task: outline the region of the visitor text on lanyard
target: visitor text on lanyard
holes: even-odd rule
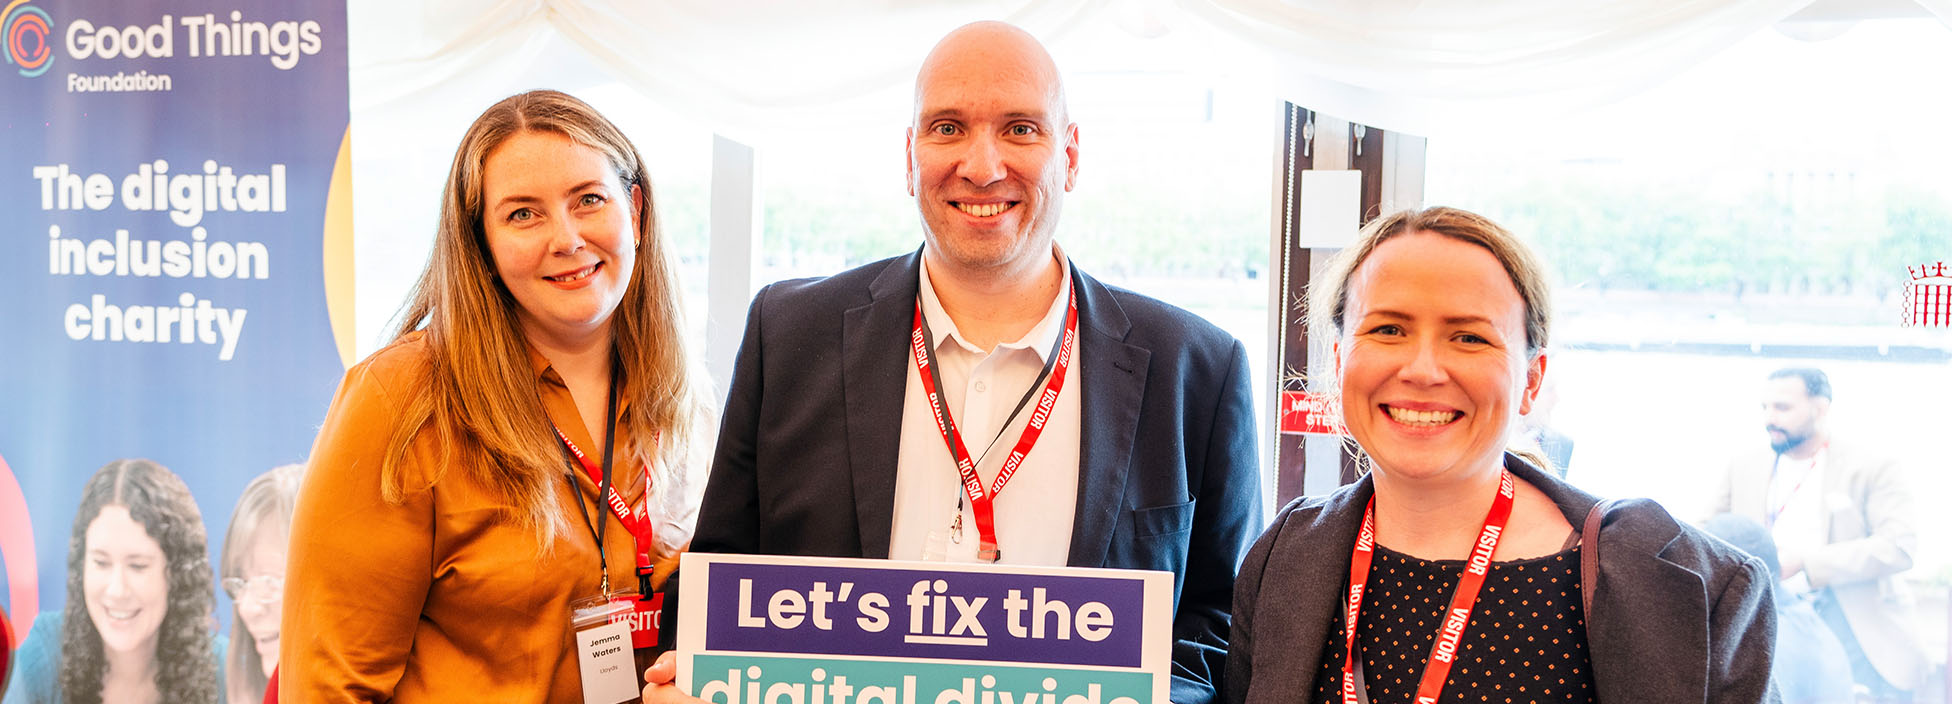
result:
[[[970,500],[980,538],[979,558],[989,563],[1000,559],[994,516],[994,499],[1003,489],[1038,440],[1054,408],[1076,345],[1077,317],[1076,294],[1074,288],[1068,298],[1064,330],[1046,383],[1025,429],[989,488],[985,488],[953,419],[945,408],[940,389],[942,385],[935,367],[929,334],[919,299],[916,305],[911,346],[933,418],[956,465],[965,492]],[[1008,427],[1029,399],[1027,395],[1000,427]]]
[[[1509,471],[1501,470],[1498,490],[1464,570],[1424,669],[1415,700],[1416,704],[1434,704],[1447,679],[1457,653],[1457,648],[1485,580],[1498,543],[1510,517],[1514,495],[1514,480]],[[1374,495],[1368,502],[1352,556],[1345,622],[1346,659],[1342,671],[1342,704],[1355,704],[1366,701],[1366,696],[1358,693],[1358,688],[1367,689],[1361,681],[1358,657],[1358,618],[1374,552]]]
[[[557,426],[551,425],[566,454],[566,459],[573,459],[598,486],[601,497],[612,513],[633,537],[640,594],[648,594],[648,580],[652,570],[653,528],[643,504],[634,512],[611,483],[611,476],[616,418],[616,380],[613,372],[606,414],[604,452],[603,462],[600,467]],[[603,543],[603,523],[600,512],[593,530],[602,571],[602,590],[608,594],[607,559]],[[577,498],[580,510],[582,506],[581,494],[572,479],[571,488]],[[648,471],[646,466],[646,502],[649,494]]]

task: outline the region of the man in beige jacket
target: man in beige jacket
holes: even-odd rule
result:
[[[1871,446],[1833,438],[1826,422],[1833,392],[1826,374],[1815,368],[1785,368],[1770,374],[1764,388],[1762,408],[1771,451],[1746,453],[1731,464],[1714,499],[1714,513],[1729,512],[1757,520],[1771,531],[1779,547],[1785,596],[1806,595],[1846,647],[1856,682],[1876,701],[1910,702],[1910,691],[1919,685],[1928,670],[1920,644],[1905,624],[1911,616],[1911,603],[1896,576],[1912,567],[1917,538],[1912,498],[1905,473],[1896,461]]]

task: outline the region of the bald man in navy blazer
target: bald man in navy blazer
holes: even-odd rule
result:
[[[909,135],[909,186],[922,211],[926,243],[921,250],[828,277],[776,283],[754,297],[731,384],[717,451],[692,548],[696,551],[885,558],[944,534],[910,527],[897,513],[936,508],[928,500],[900,503],[903,482],[957,481],[952,456],[934,424],[916,436],[911,395],[920,367],[911,344],[924,301],[941,319],[977,361],[992,351],[1041,355],[1072,293],[1077,311],[1074,369],[1045,433],[997,501],[1060,498],[1064,510],[997,512],[1003,563],[1029,549],[1014,546],[1057,535],[1041,554],[1059,565],[1165,570],[1175,574],[1172,699],[1183,704],[1215,701],[1225,654],[1234,574],[1247,545],[1264,528],[1248,363],[1242,344],[1197,316],[1142,295],[1106,286],[1074,267],[1052,241],[1062,195],[1075,182],[1077,127],[1069,123],[1055,66],[1035,39],[1008,24],[980,23],[957,30],[935,48],[918,78],[916,123]],[[1013,445],[1018,427],[1004,422],[997,457]],[[1065,396],[1074,399],[1069,435],[1055,427],[1065,422]],[[943,491],[941,508],[945,510],[961,497]],[[1033,383],[1008,390],[1011,403]]]

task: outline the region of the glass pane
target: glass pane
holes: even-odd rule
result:
[[[1801,41],[1769,29],[1685,74],[1623,103],[1576,114],[1430,139],[1430,202],[1479,210],[1518,232],[1541,251],[1557,278],[1557,315],[1547,385],[1556,385],[1557,405],[1545,404],[1532,420],[1572,440],[1569,480],[1604,496],[1651,496],[1683,519],[1705,520],[1723,496],[1737,496],[1733,511],[1767,524],[1784,578],[1785,614],[1800,603],[1816,612],[1817,633],[1835,633],[1841,643],[1821,656],[1849,677],[1851,640],[1867,646],[1854,678],[1860,695],[1894,700],[1899,689],[1916,693],[1916,701],[1944,701],[1948,586],[1952,584],[1952,524],[1932,504],[1952,490],[1942,399],[1952,385],[1952,328],[1905,326],[1909,268],[1952,259],[1952,184],[1942,166],[1952,157],[1952,141],[1941,121],[1952,104],[1943,91],[1918,91],[1914,71],[1952,64],[1952,34],[1935,20],[1868,21],[1821,41]],[[1803,382],[1767,378],[1785,368],[1821,369],[1830,381],[1832,401],[1812,394]],[[1787,688],[1822,685],[1815,670],[1779,672]],[[1849,626],[1821,627],[1821,612],[1838,602]],[[1781,647],[1816,654],[1813,638],[1785,638]]]

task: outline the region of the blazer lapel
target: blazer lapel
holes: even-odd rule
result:
[[[1622,551],[1636,555],[1629,559],[1607,558],[1594,599],[1594,613],[1586,615],[1588,646],[1601,701],[1679,701],[1706,693],[1709,631],[1703,616],[1710,613],[1705,583],[1702,576],[1661,556],[1679,532],[1669,536],[1620,536],[1602,531],[1601,552]],[[1660,585],[1661,600],[1625,592],[1638,585]]]
[[[1073,288],[1078,293],[1081,432],[1080,463],[1077,505],[1068,560],[1071,566],[1097,567],[1105,564],[1120,510],[1130,510],[1123,502],[1149,368],[1150,350],[1125,343],[1132,324],[1105,287],[1079,270],[1072,262]]]
[[[919,280],[920,250],[892,261],[867,288],[872,300],[843,312],[842,375],[839,385],[844,401],[848,454],[862,557],[884,558],[888,556],[907,366],[906,356]]]
[[[1313,665],[1322,661],[1331,628],[1340,626],[1336,620],[1345,607],[1352,550],[1368,500],[1373,494],[1372,480],[1367,474],[1326,498],[1326,503],[1307,517],[1307,522],[1284,527],[1261,575],[1253,575],[1264,584],[1329,584],[1333,588],[1304,588],[1285,593],[1258,592],[1254,638],[1261,643],[1276,643],[1292,646],[1290,651],[1258,654],[1254,664],[1257,670],[1266,667],[1281,672],[1271,680],[1297,689],[1312,688],[1317,671]],[[1270,580],[1263,575],[1285,571],[1290,575]],[[1285,692],[1280,698],[1259,701],[1287,701]],[[1299,511],[1292,521],[1304,518]]]
[[[1585,614],[1587,643],[1600,701],[1682,701],[1707,691],[1706,668],[1709,634],[1702,615],[1709,613],[1706,586],[1701,575],[1662,556],[1680,534],[1680,530],[1645,532],[1605,531],[1603,523],[1600,537],[1601,569],[1597,585],[1582,585],[1593,590],[1594,612]],[[1507,454],[1505,467],[1552,499],[1576,531],[1597,499]],[[1660,585],[1661,600],[1628,591],[1639,585]],[[1616,517],[1620,506],[1607,514]]]
[[[1741,461],[1740,470],[1733,481],[1735,488],[1732,498],[1731,513],[1749,517],[1766,526],[1769,520],[1768,515],[1771,509],[1768,499],[1769,487],[1777,458],[1773,455],[1764,455],[1760,453],[1749,453]]]
[[[1833,543],[1864,538],[1863,530],[1855,526],[1850,530],[1839,533],[1836,517],[1839,511],[1852,511],[1858,504],[1852,497],[1849,472],[1853,459],[1849,447],[1840,448],[1832,442],[1823,452],[1824,465],[1821,469],[1822,475],[1821,487],[1823,492],[1818,502],[1822,532],[1827,540]]]

